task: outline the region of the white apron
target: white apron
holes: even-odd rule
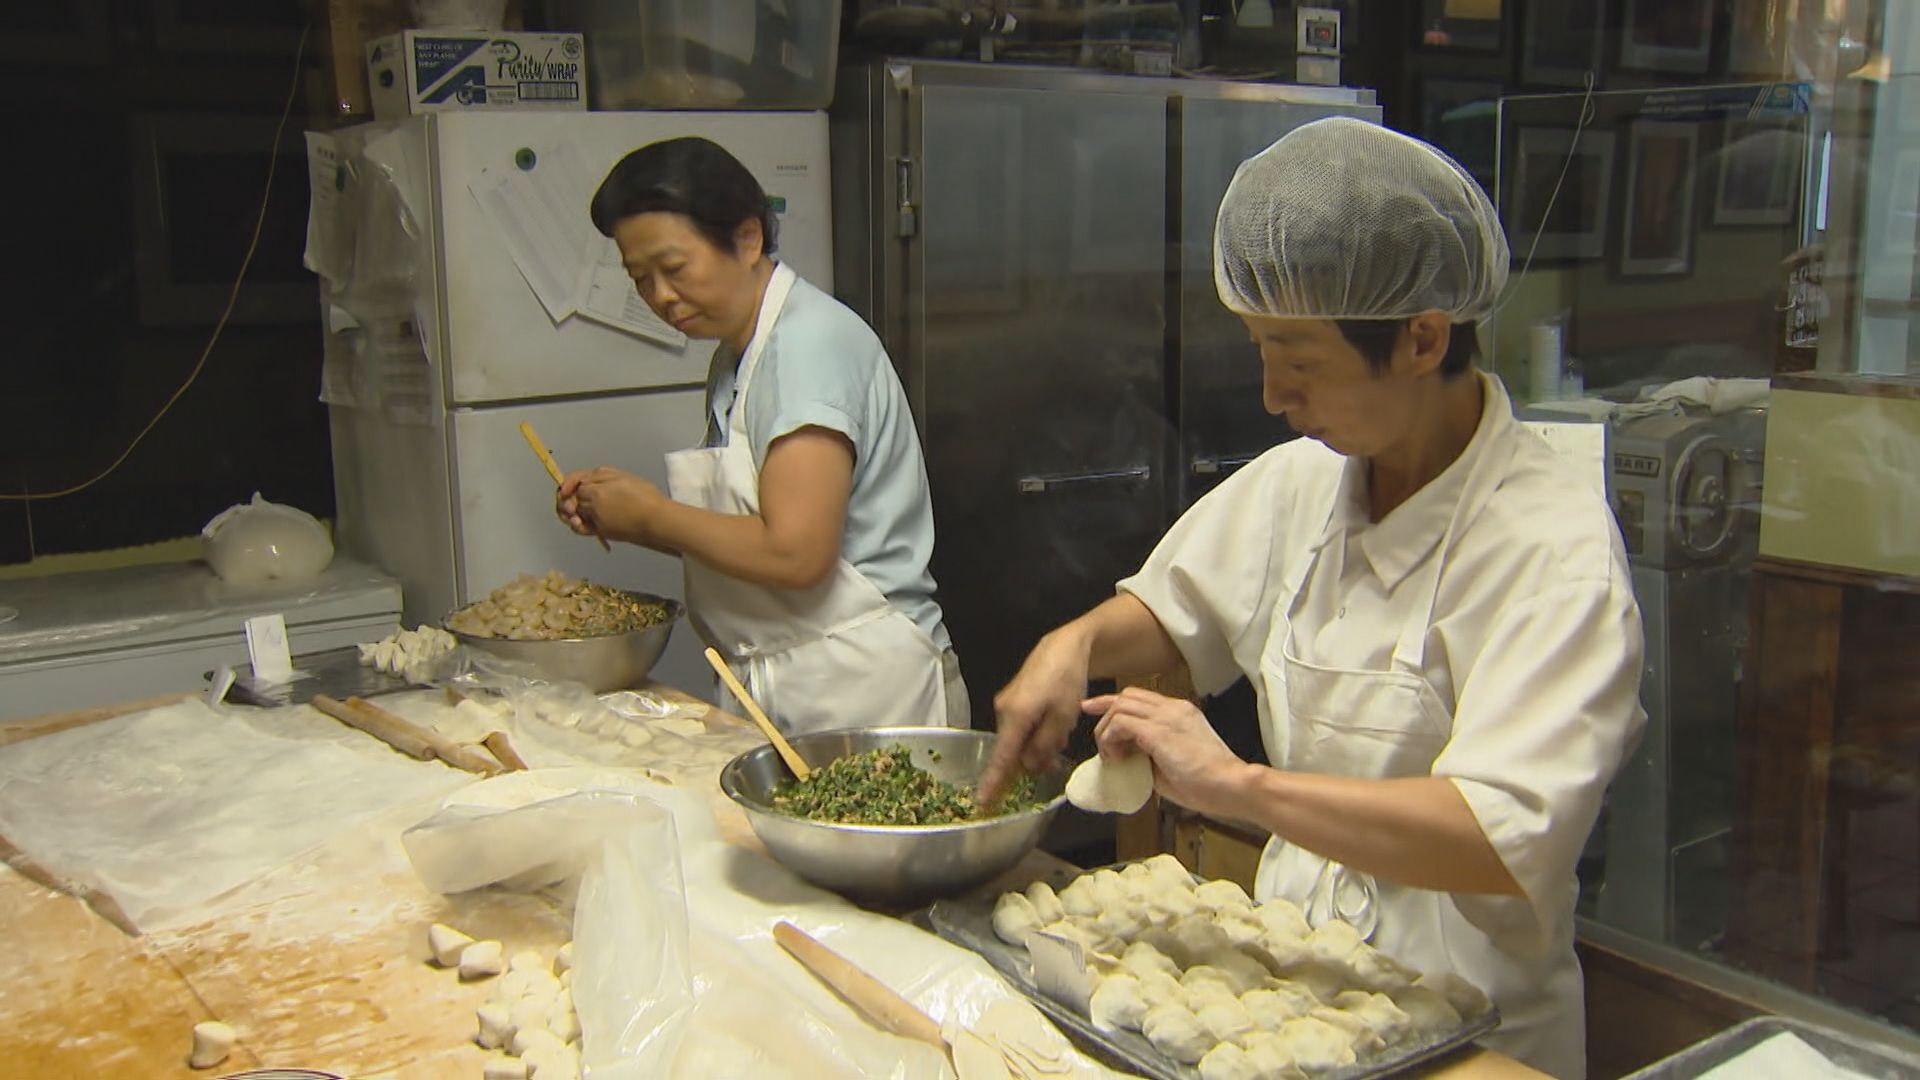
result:
[[[824,582],[804,590],[776,589],[725,575],[691,557],[682,558],[689,615],[701,637],[723,654],[752,696],[785,733],[798,734],[842,728],[897,725],[946,726],[949,715],[941,651],[925,631],[889,603],[882,591],[843,558]],[[756,369],[795,280],[794,270],[777,264],[765,292],[754,336],[738,366],[726,446],[675,451],[666,456],[670,494],[677,501],[722,514],[749,515],[759,512],[759,475],[745,428],[746,403]]]
[[[1422,674],[1425,644],[1438,592],[1439,578],[1455,533],[1483,507],[1513,454],[1509,446],[1491,446],[1468,477],[1447,529],[1422,576],[1403,583],[1422,591],[1424,601],[1402,627],[1388,671],[1348,670],[1324,667],[1301,660],[1293,642],[1293,621],[1325,544],[1346,542],[1343,534],[1327,539],[1285,579],[1276,601],[1272,628],[1261,657],[1262,737],[1272,765],[1294,771],[1367,778],[1425,776],[1452,734],[1452,711]],[[1571,947],[1540,949],[1532,925],[1477,926],[1461,913],[1452,894],[1380,882],[1274,837],[1264,848],[1255,885],[1259,900],[1280,896],[1352,922],[1387,954],[1425,971],[1454,971],[1478,985],[1498,1003],[1504,1020],[1487,1044],[1565,1080],[1586,1075],[1581,974]],[[1493,906],[1510,922],[1522,900]]]

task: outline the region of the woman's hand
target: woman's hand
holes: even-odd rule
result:
[[[1197,706],[1184,699],[1170,698],[1135,686],[1115,694],[1098,696],[1080,704],[1085,713],[1102,716],[1093,731],[1102,755],[1111,758],[1137,752],[1146,754],[1153,763],[1157,791],[1194,812],[1231,817],[1227,787],[1236,774],[1247,767],[1218,736]]]
[[[594,535],[646,544],[652,539],[652,524],[668,498],[653,484],[635,475],[603,465],[595,469],[572,473],[564,479],[556,495],[556,513],[569,528],[582,535]]]
[[[1021,768],[1037,774],[1052,766],[1081,716],[1080,703],[1087,690],[1089,650],[1086,640],[1072,624],[1041,638],[1012,680],[994,698],[998,732],[991,760],[982,777],[977,794],[980,805],[993,805]]]

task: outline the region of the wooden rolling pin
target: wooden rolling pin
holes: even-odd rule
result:
[[[790,922],[783,921],[773,925],[773,938],[803,965],[881,1028],[891,1033],[926,1043],[946,1054],[951,1052],[938,1024],[909,1001],[848,960],[828,948]]]
[[[413,724],[394,714],[361,698],[355,697],[342,701],[322,694],[314,696],[312,703],[315,708],[354,728],[372,736],[399,751],[421,760],[438,759],[453,767],[486,776],[495,775],[503,771],[501,766],[483,753]]]

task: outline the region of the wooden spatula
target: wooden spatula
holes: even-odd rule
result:
[[[708,647],[704,652],[707,661],[728,688],[747,711],[750,717],[768,738],[797,779],[805,780],[812,770],[787,741],[734,675],[727,663],[714,648]]]
[[[529,422],[523,421],[519,425],[519,430],[539,459],[557,487],[564,482],[564,474],[550,452],[535,432]],[[604,550],[610,552],[610,545],[604,537],[596,535],[595,539]]]

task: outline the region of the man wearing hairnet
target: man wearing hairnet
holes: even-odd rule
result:
[[[1623,551],[1607,507],[1590,482],[1516,421],[1501,382],[1473,367],[1477,329],[1504,288],[1509,251],[1493,209],[1468,173],[1421,141],[1342,117],[1301,126],[1241,166],[1222,201],[1215,230],[1215,279],[1222,302],[1244,320],[1262,362],[1264,406],[1306,436],[1268,451],[1193,505],[1112,599],[1043,638],[996,700],[1001,735],[980,795],[992,800],[1017,769],[1046,767],[1084,712],[1106,757],[1147,754],[1159,793],[1202,814],[1252,823],[1272,833],[1259,867],[1256,897],[1293,900],[1315,925],[1336,917],[1352,922],[1383,952],[1427,972],[1455,972],[1490,994],[1504,1018],[1489,1044],[1557,1077],[1584,1077],[1582,981],[1572,942],[1577,860],[1607,784],[1645,721],[1637,700],[1643,636]],[[1184,662],[1201,694],[1216,694],[1244,675],[1256,689],[1268,766],[1238,760],[1194,704],[1135,688],[1086,700],[1088,679],[1172,671]]]

